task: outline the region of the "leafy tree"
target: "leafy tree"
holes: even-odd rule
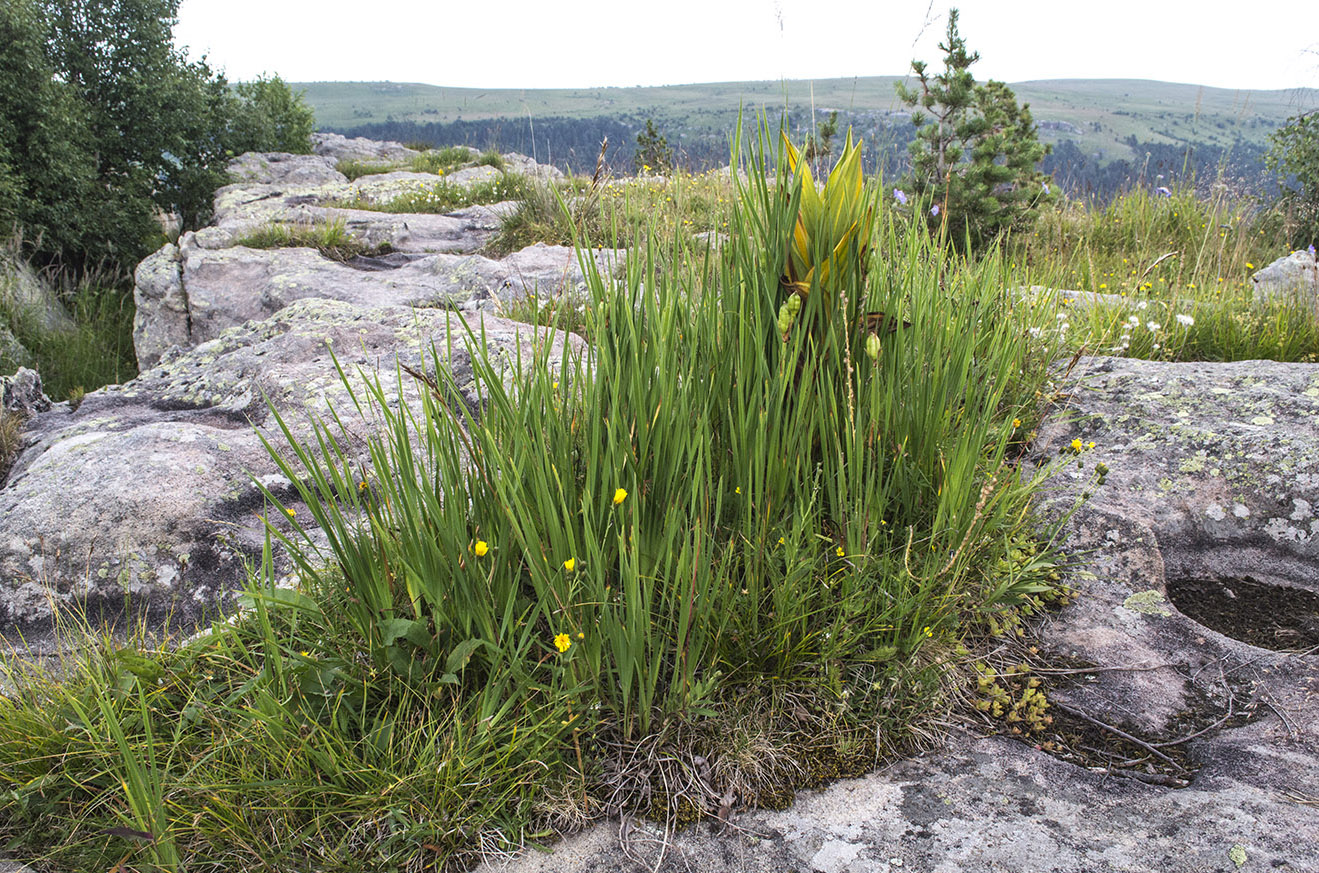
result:
[[[666,173],[672,170],[674,157],[672,148],[668,145],[666,137],[659,133],[654,124],[653,119],[647,119],[645,130],[638,134],[636,151],[634,159],[635,170],[639,173],[648,169],[658,173]]]
[[[46,54],[46,32],[40,8],[34,0],[9,0],[0,9],[0,108],[0,234],[25,233],[28,246],[39,245],[49,251],[82,252],[94,260],[112,255],[114,246],[87,230],[90,224],[104,224],[121,233],[129,231],[133,222],[120,214],[107,187],[96,185],[96,166],[84,109],[69,86],[55,77],[55,71]]]
[[[912,170],[904,185],[931,207],[926,217],[933,229],[946,225],[951,241],[980,246],[1006,232],[1027,226],[1036,207],[1056,197],[1037,165],[1051,149],[1040,142],[1028,106],[1018,106],[1014,93],[1004,83],[993,81],[978,85],[969,69],[980,57],[969,51],[958,31],[958,9],[951,9],[945,41],[938,46],[945,52],[943,72],[930,75],[924,62],[913,60],[912,69],[920,82],[917,90],[897,85],[898,95],[907,106],[925,111],[912,114],[918,133],[910,146]]]
[[[1282,202],[1292,210],[1295,230],[1290,241],[1294,247],[1299,248],[1319,243],[1319,111],[1312,111],[1289,118],[1286,125],[1270,135],[1271,151],[1265,156],[1266,168],[1282,177]]]
[[[58,262],[77,268],[110,261],[129,268],[158,238],[155,210],[178,211],[190,227],[208,220],[213,189],[224,182],[224,167],[235,152],[252,149],[309,150],[310,112],[277,76],[233,89],[203,63],[189,62],[173,44],[172,36],[179,0],[4,0],[0,5],[0,233],[21,226],[30,254],[43,263]]]

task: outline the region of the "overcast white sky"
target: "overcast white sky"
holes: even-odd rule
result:
[[[176,39],[236,81],[274,72],[291,81],[383,80],[469,87],[515,88],[653,85],[719,81],[796,79],[905,74],[913,57],[937,63],[949,5],[921,0],[557,0],[431,0],[422,3],[403,0],[182,0]],[[961,0],[961,33],[983,60],[972,70],[977,79],[1140,78],[1253,90],[1319,87],[1319,14],[1315,0],[1263,0],[1247,4],[1213,0],[1102,0]]]

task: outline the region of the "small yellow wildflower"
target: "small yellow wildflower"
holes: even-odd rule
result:
[[[922,633],[928,638],[932,638],[933,634],[932,628],[930,626],[926,626],[922,629]]]
[[[488,553],[489,549],[488,542],[479,539],[474,546],[474,552],[477,557],[483,557]]]
[[[572,643],[570,637],[565,633],[559,633],[554,639],[554,644],[560,653],[565,653],[570,647]]]
[[[1091,449],[1091,450],[1095,448],[1096,444],[1094,441],[1091,441],[1087,443],[1087,449]]]
[[[1072,450],[1077,452],[1081,451],[1082,447],[1082,442],[1078,437],[1072,441],[1071,446]]]
[[[577,639],[579,640],[583,640],[585,636],[584,632],[579,631],[577,635]]]
[[[1247,262],[1245,266],[1249,269],[1253,269],[1254,267],[1253,263]]]
[[[285,510],[289,517],[295,517],[295,508],[287,508]]]
[[[1014,418],[1012,424],[1014,429],[1020,428],[1021,424],[1021,420],[1018,418]]]
[[[786,541],[784,537],[780,537],[778,540],[778,544],[781,545],[785,545]]]
[[[838,557],[844,557],[846,553],[843,547],[840,546],[836,548],[835,552]]]
[[[741,491],[740,486],[735,488],[735,494],[740,495]]]
[[[367,489],[368,485],[367,481],[363,480],[358,483],[359,491],[364,491]]]
[[[566,571],[571,572],[575,569],[575,559],[571,557],[563,562],[563,567]]]
[[[615,506],[620,505],[625,500],[629,493],[624,488],[617,488],[614,494],[612,501]]]

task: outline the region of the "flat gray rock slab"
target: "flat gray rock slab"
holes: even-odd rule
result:
[[[786,871],[833,873],[1197,873],[1248,871],[1319,871],[1319,812],[1257,789],[1202,775],[1207,786],[1174,790],[1089,772],[1009,740],[958,738],[958,750],[912,758],[859,779],[842,780],[819,792],[802,792],[788,810],[746,812],[735,816],[731,828],[706,823],[669,836],[660,873],[694,870],[704,873],[782,873]],[[479,873],[594,873],[655,869],[662,834],[648,822],[610,823],[597,826],[554,846],[552,853],[529,852],[511,862],[483,864]]]
[[[492,312],[509,303],[534,295],[547,299],[585,294],[585,275],[572,248],[537,244],[497,261],[477,255],[439,254],[395,261],[379,266],[338,262],[307,248],[255,249],[236,247],[213,249],[200,247],[189,233],[175,246],[166,246],[140,263],[136,275],[134,341],[140,367],[149,368],[173,347],[188,349],[250,320],[268,318],[296,300],[316,297],[365,306],[395,305],[417,308]],[[597,250],[591,253],[596,269],[607,276],[623,260],[623,251]]]
[[[1076,604],[1047,616],[1038,629],[1046,654],[1100,667],[1076,684],[1050,689],[1051,699],[1150,742],[1182,739],[1204,724],[1205,732],[1182,744],[1196,770],[1183,787],[1139,781],[1128,774],[1067,762],[1014,739],[955,735],[945,748],[799,797],[788,810],[736,812],[728,829],[706,823],[670,837],[662,864],[653,824],[609,821],[557,844],[552,854],[528,853],[507,865],[488,864],[482,873],[620,870],[861,873],[1019,873],[1319,871],[1319,651],[1289,648],[1285,634],[1267,649],[1204,626],[1174,603],[1181,580],[1205,580],[1199,599],[1218,597],[1212,583],[1243,592],[1246,575],[1296,601],[1319,590],[1319,528],[1311,507],[1319,506],[1319,365],[1260,362],[1171,364],[1099,357],[1080,361],[1070,399],[1040,427],[1031,460],[1063,464],[1045,496],[1045,510],[1055,518],[1089,492],[1060,532],[1068,549],[1082,557],[1067,581],[1082,592]],[[1104,485],[1094,488],[1098,463],[1109,467]],[[1230,710],[1237,716],[1213,726]]]
[[[52,610],[79,603],[112,620],[126,609],[158,622],[168,610],[176,627],[231,609],[233,596],[261,551],[265,503],[254,477],[283,499],[295,496],[261,442],[262,433],[277,447],[286,445],[267,407],[268,397],[300,440],[310,436],[312,418],[336,409],[350,430],[345,445],[366,463],[365,442],[375,427],[354,412],[331,353],[356,381],[358,371],[380,375],[393,402],[418,403],[416,382],[404,377],[402,397],[394,388],[398,362],[429,369],[432,343],[460,386],[470,385],[472,366],[459,317],[455,313],[398,306],[367,306],[309,297],[290,303],[274,317],[238,326],[192,349],[176,352],[132,381],[88,394],[76,411],[62,403],[28,420],[25,446],[0,491],[0,636],[14,642],[21,636],[35,651],[51,648]],[[490,316],[475,315],[493,357],[511,366],[519,352],[525,360],[546,335],[539,328]],[[475,409],[479,399],[467,388],[466,404]],[[565,339],[558,335],[551,354],[559,354]]]

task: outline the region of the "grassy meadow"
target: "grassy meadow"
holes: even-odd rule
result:
[[[1283,253],[1285,217],[1224,195],[1133,191],[1102,208],[1067,202],[1043,212],[1031,231],[969,256],[926,228],[924,203],[899,204],[889,183],[862,177],[855,151],[844,150],[821,192],[787,171],[792,153],[764,130],[735,149],[735,171],[549,184],[504,177],[519,204],[491,246],[495,254],[540,241],[629,248],[625,271],[590,278],[581,306],[531,300],[505,313],[585,337],[554,356],[547,341],[509,373],[488,360],[475,366],[484,414],[443,403],[454,387],[440,366],[426,374],[391,373],[354,396],[383,425],[365,470],[348,458],[334,417],[320,421],[315,443],[269,445],[306,504],[287,536],[271,527],[266,559],[252,569],[241,615],[194,638],[113,640],[66,619],[85,642],[48,670],[9,669],[0,703],[0,852],[44,870],[457,870],[626,810],[674,827],[749,805],[783,807],[797,791],[936,743],[950,720],[972,718],[1015,735],[1048,735],[1048,700],[1030,682],[998,682],[1028,641],[1027,618],[1074,596],[1058,584],[1065,561],[1031,503],[1050,466],[1024,477],[1017,465],[1063,382],[1054,362],[1084,353],[1174,360],[1317,360],[1319,326],[1308,308],[1251,300],[1249,274]],[[270,548],[292,553],[302,584],[276,588]],[[400,379],[427,381],[420,407],[390,405]],[[306,526],[329,534],[328,564],[298,532]],[[315,229],[327,249],[342,244],[342,227]],[[1055,463],[1084,463],[1085,446],[1074,446]],[[465,341],[480,349],[481,326],[471,323]],[[432,173],[460,165],[437,156]]]

